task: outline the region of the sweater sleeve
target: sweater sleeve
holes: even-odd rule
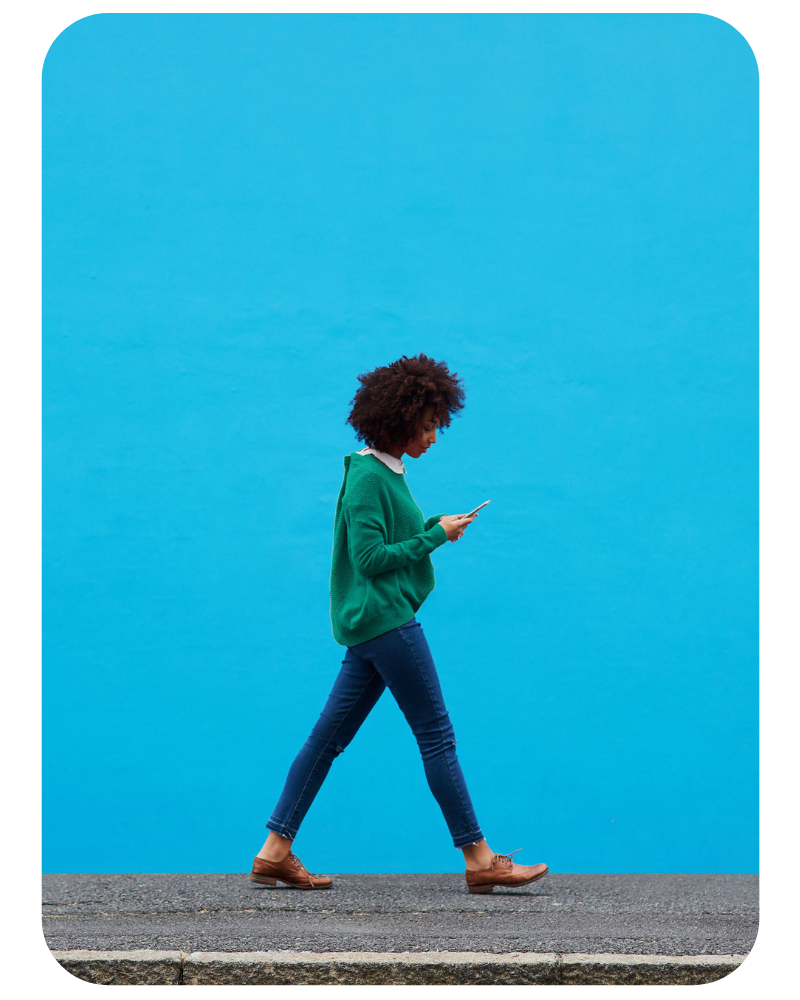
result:
[[[348,543],[351,561],[357,572],[364,576],[371,576],[403,567],[417,562],[447,540],[446,531],[437,522],[424,531],[403,542],[387,544],[385,540],[385,528],[378,508],[348,505],[343,511],[348,529]]]
[[[426,531],[433,527],[434,525],[438,523],[441,517],[446,516],[443,514],[438,514],[433,516],[426,519],[424,525]]]

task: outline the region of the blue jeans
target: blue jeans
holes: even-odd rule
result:
[[[412,729],[420,750],[428,784],[442,811],[456,849],[483,840],[455,750],[455,736],[444,702],[434,663],[420,624],[413,620],[366,642],[348,648],[341,669],[322,712],[290,769],[282,795],[266,827],[290,839],[295,839],[300,824],[321,786],[335,757],[347,747],[387,686],[391,691]]]

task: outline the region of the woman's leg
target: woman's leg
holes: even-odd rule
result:
[[[420,624],[414,620],[403,626],[353,648],[359,656],[370,660],[391,691],[412,729],[420,750],[428,784],[442,811],[456,848],[479,848],[469,853],[482,860],[491,854],[478,824],[455,749],[456,739],[444,701],[434,663]]]
[[[290,768],[282,794],[267,824],[270,834],[259,856],[277,861],[287,854],[301,822],[329,771],[335,757],[347,747],[385,689],[385,682],[371,664],[348,648],[340,671],[324,707],[308,738]],[[283,840],[282,844],[275,841],[279,835]],[[284,844],[286,849],[282,854],[280,849]]]

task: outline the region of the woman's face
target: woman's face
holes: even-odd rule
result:
[[[404,451],[411,458],[419,458],[437,440],[436,433],[439,424],[439,420],[434,416],[435,410],[434,406],[429,406],[424,413],[421,429],[418,433],[416,437],[405,446]]]

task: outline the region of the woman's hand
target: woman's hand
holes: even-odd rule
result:
[[[466,528],[478,515],[476,514],[471,517],[460,515],[445,515],[441,517],[438,523],[443,527],[446,532],[449,541],[454,542],[461,538]]]

